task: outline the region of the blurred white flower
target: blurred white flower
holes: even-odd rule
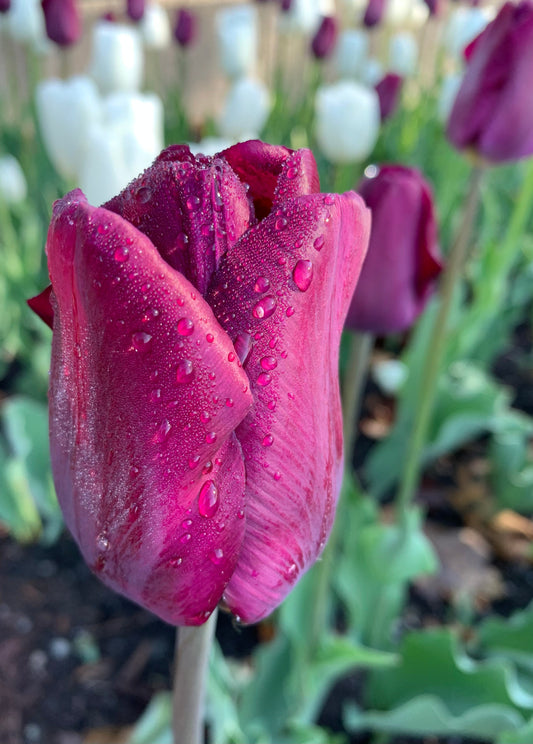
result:
[[[288,32],[297,32],[307,34],[311,34],[317,29],[322,17],[335,15],[335,5],[334,0],[293,0],[290,9],[280,17],[280,30]]]
[[[221,137],[237,140],[257,137],[265,124],[271,109],[270,94],[265,84],[254,78],[247,77],[240,79],[233,84],[227,95],[221,115],[218,121],[218,129]]]
[[[367,59],[369,48],[369,39],[368,34],[361,30],[345,30],[340,33],[333,59],[333,63],[339,77],[344,78],[357,78],[361,76],[365,60]]]
[[[27,192],[27,184],[26,179],[19,162],[14,156],[8,154],[0,157],[0,200],[8,204],[16,204],[22,202],[26,198]]]
[[[367,58],[363,63],[362,71],[360,77],[362,82],[368,87],[373,88],[384,76],[384,70],[383,66],[379,60],[375,58]]]
[[[46,33],[43,12],[39,0],[12,0],[10,9],[6,15],[6,28],[11,37],[18,41],[37,45],[46,44]]]
[[[57,171],[67,179],[74,179],[78,172],[89,127],[101,117],[99,93],[94,82],[89,77],[77,76],[65,81],[53,78],[39,83],[36,88],[36,105],[39,127],[47,153]]]
[[[188,143],[191,152],[195,155],[202,154],[206,156],[212,156],[226,149],[235,143],[235,140],[216,137],[206,137],[198,143]]]
[[[390,396],[396,395],[400,390],[407,378],[408,374],[408,368],[404,363],[397,359],[386,359],[375,363],[372,368],[372,376],[374,380],[383,393]]]
[[[438,115],[441,122],[446,123],[453,107],[457,94],[463,78],[464,72],[447,74],[442,81],[438,102]]]
[[[387,0],[384,15],[384,22],[392,26],[397,27],[411,26],[419,28],[425,23],[429,15],[429,11],[427,6],[423,0]]]
[[[156,94],[116,93],[107,97],[103,103],[102,121],[93,124],[88,133],[79,175],[80,185],[90,204],[97,205],[103,203],[126,187],[128,183],[152,163],[163,147],[163,104]]]
[[[245,5],[239,5],[219,10],[216,15],[216,24],[220,63],[223,70],[230,78],[238,78],[254,72],[256,66],[258,50],[257,23],[257,8]]]
[[[460,7],[455,9],[450,16],[444,33],[443,42],[446,51],[453,57],[460,59],[462,56],[464,48],[478,35],[494,17],[494,11],[486,8],[472,7]]]
[[[103,20],[96,23],[93,28],[92,49],[90,73],[95,80],[101,92],[105,94],[117,91],[138,91],[142,83],[144,63],[142,46],[140,34],[137,28]]]
[[[156,3],[151,3],[146,5],[144,14],[139,24],[140,30],[144,44],[147,48],[156,49],[164,49],[171,43],[172,33],[169,17],[165,8]]]
[[[316,126],[315,132],[318,145],[327,159],[336,164],[363,161],[371,152],[378,137],[380,125],[380,108],[378,95],[374,90],[352,81],[341,81],[332,85],[326,85],[318,89],[315,100]]]
[[[419,51],[417,41],[413,34],[406,32],[398,32],[391,37],[389,48],[389,71],[397,74],[403,77],[409,77],[414,75],[417,71]]]

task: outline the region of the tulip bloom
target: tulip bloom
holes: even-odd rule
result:
[[[390,165],[381,168],[375,177],[366,179],[361,183],[359,191],[372,213],[372,227],[369,249],[348,314],[347,326],[354,330],[382,335],[407,330],[424,308],[435,287],[435,282],[442,268],[442,263],[437,241],[437,228],[431,191],[419,171],[404,166]]]
[[[155,3],[150,3],[146,8],[140,24],[140,30],[145,47],[152,49],[163,49],[170,44],[172,34],[168,15],[166,9],[160,5]]]
[[[228,92],[218,124],[218,129],[221,136],[234,142],[258,136],[265,125],[271,109],[271,100],[269,92],[264,83],[253,78],[241,78],[233,84]]]
[[[93,28],[90,74],[96,82],[101,93],[105,94],[117,91],[137,91],[141,87],[144,70],[144,61],[141,36],[137,28],[118,23],[111,23],[107,21],[98,21]]]
[[[191,45],[197,37],[197,20],[195,15],[191,12],[182,8],[177,11],[176,17],[176,21],[174,29],[174,36],[177,42],[181,47],[185,48]]]
[[[394,73],[387,73],[375,87],[379,99],[381,119],[382,122],[391,116],[395,111],[398,105],[400,95],[403,82],[403,77]]]
[[[145,11],[145,0],[127,0],[126,7],[126,11],[129,18],[135,22],[139,21],[143,18]]]
[[[11,0],[0,0],[0,13],[7,13],[9,10],[11,6]]]
[[[468,148],[489,161],[499,163],[533,155],[533,99],[530,93],[533,65],[533,3],[524,0],[516,5],[509,2],[503,6],[497,16],[475,40],[467,51],[467,68],[449,119],[447,133],[452,143],[460,149]]]
[[[91,207],[78,189],[55,203],[46,245],[52,287],[30,303],[41,316],[53,320],[52,357],[49,394],[51,457],[57,493],[66,521],[90,566],[109,585],[173,624],[201,625],[220,601],[245,622],[255,622],[274,609],[321,552],[331,528],[342,475],[342,430],[337,368],[340,333],[367,244],[370,213],[356,194],[319,194],[318,174],[312,154],[253,141],[236,145],[213,158],[193,157],[186,145],[167,148],[146,172],[101,208]]]
[[[61,46],[68,46],[78,41],[81,34],[81,17],[77,2],[74,0],[42,0],[42,7],[44,15],[47,35],[52,41]]]
[[[324,16],[312,40],[311,47],[313,55],[318,59],[325,59],[331,55],[336,45],[338,34],[338,26],[337,19],[333,16]]]
[[[371,28],[379,24],[381,21],[385,10],[386,0],[369,0],[363,17],[363,22],[366,27]]]
[[[253,73],[257,65],[258,45],[257,8],[246,5],[237,5],[224,8],[218,11],[215,18],[220,64],[223,71],[231,78],[244,77]]]

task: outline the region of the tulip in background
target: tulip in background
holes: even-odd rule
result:
[[[331,56],[334,50],[337,41],[338,33],[338,24],[337,19],[333,16],[325,16],[322,20],[311,42],[311,50],[316,59],[325,59]]]
[[[436,287],[436,280],[442,269],[431,189],[418,170],[398,165],[387,165],[380,168],[375,178],[365,178],[358,189],[372,213],[372,226],[369,249],[348,314],[347,327],[353,330],[381,335],[407,330],[419,316]]]
[[[184,48],[190,46],[195,40],[197,36],[197,18],[191,11],[183,8],[177,10],[174,31],[174,37],[179,45]]]
[[[90,73],[96,82],[101,93],[105,94],[117,91],[137,91],[141,87],[144,69],[144,63],[141,36],[137,28],[103,20],[96,23],[93,28],[92,48],[90,68]]]
[[[139,26],[143,42],[146,48],[159,50],[164,49],[170,44],[172,33],[168,13],[164,7],[155,3],[150,3],[146,6],[145,11]]]
[[[174,624],[202,625],[221,600],[244,622],[255,622],[273,611],[321,552],[330,531],[342,477],[342,426],[338,385],[338,347],[344,319],[366,249],[370,215],[356,193],[320,195],[316,166],[310,151],[295,151],[254,141],[236,145],[213,159],[195,159],[184,145],[165,149],[153,166],[102,208],[91,207],[78,189],[55,204],[46,246],[52,288],[30,302],[42,317],[54,316],[49,400],[51,455],[56,490],[65,518],[89,565],[107,584]]]
[[[490,22],[492,14],[489,9],[485,8],[469,7],[460,7],[454,9],[448,20],[444,35],[443,43],[446,50],[451,57],[462,62],[463,53],[465,48],[485,27]]]
[[[0,0],[0,13],[7,13],[9,10],[11,6],[11,0]]]
[[[227,95],[222,112],[217,122],[219,134],[223,137],[235,142],[241,140],[257,137],[261,132],[268,118],[271,108],[270,94],[267,87],[259,80],[247,77],[240,79],[233,83]]]
[[[76,0],[42,0],[42,7],[45,20],[46,32],[50,40],[61,46],[68,46],[73,44],[78,41],[81,35],[82,28],[80,10]]]
[[[418,58],[419,54],[418,45],[415,36],[408,32],[398,32],[392,36],[389,46],[389,71],[395,73],[403,77],[410,77],[416,74],[418,66]]]
[[[329,161],[336,164],[358,162],[364,160],[371,152],[377,140],[380,127],[380,105],[378,95],[375,90],[351,81],[345,80],[334,84],[323,86],[317,90],[315,101],[315,133],[318,146]]]
[[[447,128],[448,137],[457,148],[470,150],[487,161],[497,163],[522,158],[533,154],[533,97],[530,93],[533,67],[533,3],[524,0],[516,4],[508,2],[502,7],[497,16],[473,42],[467,52],[467,64],[465,74],[453,106]]]
[[[17,41],[25,43],[31,44],[39,51],[46,47],[45,41],[51,46],[46,36],[45,23],[41,5],[39,0],[11,0],[11,5],[6,15],[6,29],[10,36]]]
[[[393,114],[398,107],[403,81],[402,77],[394,73],[387,73],[375,87],[379,100],[381,120],[383,122]]]
[[[385,10],[386,0],[369,0],[364,14],[363,21],[364,25],[369,28],[372,28],[380,23],[382,19]]]
[[[145,0],[126,0],[126,11],[129,18],[135,22],[139,21],[143,18],[145,10]]]
[[[216,15],[216,25],[220,64],[222,69],[228,77],[233,78],[245,77],[255,71],[257,63],[258,46],[257,9],[251,6],[239,5],[219,10]]]
[[[357,79],[361,77],[363,67],[369,51],[369,39],[368,34],[358,28],[341,31],[335,51],[333,61],[335,69],[339,78],[352,78]]]
[[[14,156],[9,154],[0,156],[0,200],[7,204],[18,204],[24,201],[27,195],[27,184],[25,176],[19,162]]]

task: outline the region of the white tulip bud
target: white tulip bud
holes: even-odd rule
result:
[[[19,162],[14,156],[8,154],[0,157],[0,201],[4,201],[7,204],[16,204],[25,200],[27,193],[27,184],[26,179]]]
[[[144,44],[147,48],[156,49],[163,49],[169,46],[172,36],[170,21],[166,9],[160,5],[155,3],[151,3],[146,5],[144,14],[139,24],[140,30]]]
[[[361,77],[365,61],[368,55],[369,47],[369,39],[368,34],[361,30],[345,30],[340,33],[333,59],[333,63],[339,77],[356,79]]]
[[[384,77],[384,70],[383,66],[379,60],[375,58],[369,58],[364,61],[361,76],[361,82],[370,88],[374,88],[379,81]]]
[[[12,0],[10,9],[6,17],[6,28],[11,37],[19,42],[29,43],[39,46],[45,44],[46,36],[44,17],[39,0]]]
[[[257,10],[250,6],[241,5],[226,8],[217,12],[216,24],[221,68],[231,78],[238,78],[251,73],[255,70],[257,59]]]
[[[290,9],[280,17],[280,30],[287,32],[294,32],[306,34],[311,34],[317,29],[322,17],[335,15],[335,8],[332,0],[293,0]]]
[[[226,98],[221,116],[218,122],[218,128],[222,137],[238,141],[247,138],[254,138],[258,136],[265,124],[271,109],[271,104],[269,92],[266,86],[258,80],[251,78],[241,78],[233,84]]]
[[[198,143],[188,143],[191,152],[195,155],[202,154],[206,156],[213,156],[218,153],[219,153],[228,148],[235,143],[235,140],[216,137],[206,137]]]
[[[413,34],[406,32],[400,32],[393,35],[390,41],[389,50],[389,71],[397,74],[403,77],[409,77],[414,75],[417,70],[419,49],[417,42]]]
[[[142,83],[144,63],[140,32],[135,28],[108,21],[101,21],[95,24],[93,32],[90,72],[103,95],[116,91],[136,91],[140,89]]]

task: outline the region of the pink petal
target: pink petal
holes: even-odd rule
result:
[[[280,603],[299,577],[318,557],[330,532],[342,476],[342,423],[338,383],[338,347],[344,320],[368,243],[370,214],[357,194],[337,195],[315,195],[288,200],[239,241],[221,263],[206,297],[217,318],[237,345],[249,352],[244,366],[251,383],[256,405],[236,431],[243,450],[246,470],[246,532],[238,564],[224,595],[231,610],[246,622],[256,622]]]
[[[52,286],[50,285],[38,295],[26,301],[27,303],[32,310],[51,328],[53,327],[53,310],[50,299],[52,290]]]
[[[56,203],[47,243],[50,273],[55,295],[50,396],[51,455],[56,487],[65,518],[89,565],[107,584],[173,624],[200,624],[217,604],[236,564],[244,530],[244,471],[242,453],[233,431],[249,410],[252,401],[246,375],[234,359],[233,345],[196,289],[162,259],[148,238],[112,212],[89,206],[80,191],[75,191]]]
[[[187,146],[173,146],[164,151],[149,169],[117,196],[103,206],[120,215],[148,236],[166,262],[185,275],[197,288],[204,295],[211,276],[223,254],[240,237],[250,224],[250,208],[245,188],[225,161],[219,158],[194,157]]]

